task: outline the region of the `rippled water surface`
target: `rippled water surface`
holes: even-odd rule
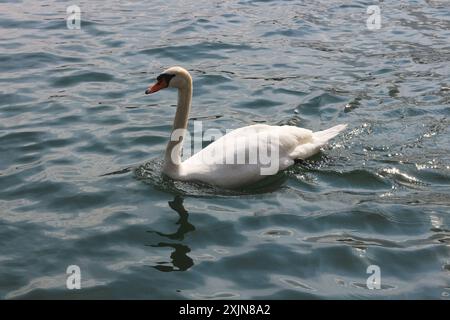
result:
[[[66,25],[66,9],[73,1],[28,1],[0,1],[0,298],[206,298],[257,298],[280,299],[323,298],[425,298],[448,299],[450,292],[450,119],[450,6],[447,0],[387,1],[191,1],[76,1],[82,10],[81,30],[69,30]],[[191,71],[194,81],[192,118],[202,119],[203,128],[229,129],[256,123],[291,124],[316,130],[347,122],[350,127],[318,155],[281,173],[258,188],[232,192],[195,184],[174,182],[161,176],[161,161],[175,111],[176,93],[168,90],[146,97],[143,91],[164,68],[179,64]],[[66,290],[66,267],[78,264],[82,273],[81,290]],[[367,30],[367,5],[379,4],[382,17],[381,30]],[[366,269],[373,264],[381,269],[381,290],[368,290]]]

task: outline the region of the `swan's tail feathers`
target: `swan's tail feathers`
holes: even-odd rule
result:
[[[290,155],[292,159],[306,159],[319,152],[322,147],[331,139],[337,135],[347,127],[347,124],[341,124],[322,131],[314,132],[312,135],[312,139],[310,142],[301,144],[296,147]]]
[[[340,124],[325,130],[316,132],[313,133],[313,138],[316,143],[322,146],[328,142],[330,140],[339,134],[339,133],[347,128],[347,124]]]

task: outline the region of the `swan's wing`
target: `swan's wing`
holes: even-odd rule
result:
[[[187,165],[212,164],[230,164],[233,158],[239,164],[239,159],[243,159],[252,160],[252,156],[264,155],[269,150],[276,151],[281,164],[280,170],[293,163],[285,163],[286,161],[295,159],[292,155],[295,149],[301,145],[311,143],[313,139],[313,134],[311,130],[290,126],[272,126],[261,124],[257,124],[236,129],[221,137],[182,163]]]
[[[214,164],[225,164],[228,156],[229,159],[243,154],[250,149],[254,149],[256,138],[261,132],[268,130],[269,125],[253,125],[236,129],[222,136],[208,145],[208,146],[196,153],[191,157],[184,161],[183,164],[190,165],[196,165],[203,164],[207,165]],[[248,145],[244,144],[245,140],[250,143]]]

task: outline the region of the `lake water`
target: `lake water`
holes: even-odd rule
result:
[[[226,298],[302,299],[417,298],[449,299],[450,292],[450,2],[443,0],[391,1],[191,1],[28,1],[0,1],[0,298],[76,298],[203,299]],[[203,131],[213,127],[222,131],[256,123],[296,125],[317,131],[343,122],[350,127],[316,156],[271,179],[267,185],[234,193],[193,184],[174,182],[161,177],[161,162],[175,111],[176,91],[168,90],[147,97],[143,92],[163,69],[178,64],[191,71],[195,84],[191,117],[202,121]],[[67,28],[66,8],[74,3],[81,8],[81,30]],[[66,289],[67,269],[72,264],[81,269],[81,290]],[[367,7],[374,4],[380,6],[381,28],[369,31]],[[379,266],[381,289],[367,289],[368,266]]]

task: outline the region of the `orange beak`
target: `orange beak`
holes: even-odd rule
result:
[[[168,86],[166,82],[164,80],[160,80],[158,81],[147,89],[145,92],[145,94],[150,94],[158,91],[167,87]]]

